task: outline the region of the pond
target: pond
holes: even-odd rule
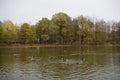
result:
[[[120,80],[120,47],[114,46],[73,46],[69,47],[41,47],[21,48],[0,48],[0,80]]]

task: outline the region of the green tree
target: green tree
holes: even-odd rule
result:
[[[59,30],[59,26],[55,25],[51,25],[50,28],[50,43],[59,43],[57,42],[59,38],[59,32],[58,34]]]
[[[74,38],[74,30],[72,25],[72,21],[70,17],[70,15],[69,17],[66,13],[60,12],[58,13],[56,13],[56,14],[52,16],[51,24],[54,26],[58,26],[59,27],[58,34],[59,37],[58,42],[61,43],[72,42]]]
[[[41,35],[41,37],[43,41],[43,43],[46,43],[49,39],[50,38],[49,35],[45,34]]]
[[[20,42],[25,43],[29,43],[33,42],[34,38],[33,37],[33,33],[32,29],[31,29],[29,24],[27,23],[25,23],[21,25],[20,32]]]
[[[37,35],[36,33],[36,29],[35,25],[31,25],[31,27],[33,34],[33,43],[36,43],[37,41],[37,37],[36,39]]]
[[[42,20],[40,20],[40,21],[36,23],[36,33],[38,42],[44,42],[46,39],[45,38],[47,34],[47,37],[49,36],[49,38],[47,38],[48,40],[50,38],[49,34],[50,22],[51,21],[47,18],[42,18]]]

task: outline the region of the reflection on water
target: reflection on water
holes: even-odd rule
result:
[[[98,46],[100,47],[93,46],[95,47],[89,46],[85,46],[83,47],[64,47],[44,48],[37,47],[33,48],[0,48],[0,80],[119,80],[120,78],[120,48],[118,47],[108,47]]]

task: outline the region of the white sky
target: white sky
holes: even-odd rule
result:
[[[107,20],[120,21],[120,0],[0,0],[0,20],[2,21],[6,20],[10,20],[17,24],[22,24],[20,23],[27,22],[33,24],[34,24],[43,17],[47,17],[47,18],[51,19],[52,15],[59,12],[64,12],[66,13],[73,18],[77,17],[78,16],[83,15],[93,17],[98,17],[96,18]]]

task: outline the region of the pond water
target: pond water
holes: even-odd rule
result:
[[[0,48],[0,80],[120,80],[120,47],[110,46],[112,47],[100,46],[84,46],[80,47],[76,46],[71,46],[73,47],[44,47],[24,48]]]

